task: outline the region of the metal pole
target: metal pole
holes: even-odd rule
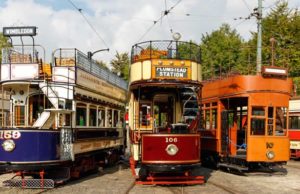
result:
[[[257,25],[258,29],[257,36],[257,68],[256,68],[257,70],[257,74],[261,74],[262,57],[262,50],[261,52],[262,46],[262,29],[261,25],[262,15],[262,0],[258,0],[258,8]]]

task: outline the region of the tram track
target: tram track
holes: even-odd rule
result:
[[[221,189],[231,194],[242,194],[242,193],[241,191],[237,191],[227,186],[225,186],[216,182],[208,180],[206,183],[207,184],[209,184]]]

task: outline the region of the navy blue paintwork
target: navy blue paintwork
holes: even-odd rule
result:
[[[44,161],[59,160],[59,155],[60,151],[59,147],[60,141],[60,135],[59,131],[45,131],[33,129],[32,130],[8,129],[4,130],[19,130],[22,136],[18,139],[13,139],[16,145],[15,149],[11,152],[6,152],[1,145],[0,147],[0,162],[31,162]],[[0,139],[0,145],[6,140]]]

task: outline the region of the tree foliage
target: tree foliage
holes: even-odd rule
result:
[[[116,73],[118,75],[122,78],[126,80],[128,80],[129,76],[129,63],[130,65],[129,54],[127,53],[122,53],[116,52],[115,58],[111,60],[110,65],[111,63],[112,68],[112,72]]]
[[[0,59],[2,59],[2,49],[6,47],[9,47],[10,45],[10,43],[9,43],[7,38],[2,35],[4,34],[0,33]]]
[[[242,74],[254,74],[256,71],[257,32],[252,32],[252,36],[249,41],[243,41],[238,33],[227,24],[223,24],[219,29],[208,34],[202,36],[202,44],[201,42],[203,61],[202,59],[204,79],[214,76],[218,76],[222,73],[228,73],[234,71],[236,71]],[[273,53],[275,63],[273,65],[287,67],[291,76],[295,77],[300,76],[300,12],[296,9],[288,8],[288,1],[278,1],[274,8],[270,12],[266,14],[262,20],[262,65],[272,65],[272,50],[270,40],[273,36],[275,40]],[[299,78],[294,80],[300,80]]]
[[[298,9],[289,9],[287,1],[279,1],[269,14],[264,17],[262,21],[262,65],[272,65],[272,50],[270,39],[273,38],[275,39],[274,48],[274,59],[275,63],[273,65],[287,67],[289,70],[290,75],[294,76],[296,75],[300,75],[300,16]],[[257,34],[253,32],[253,36],[249,43],[252,47],[256,48]]]
[[[96,62],[100,67],[108,70],[110,68],[108,68],[106,63],[104,61],[100,60],[96,60]]]
[[[237,68],[241,67],[242,64],[240,59],[241,53],[242,40],[240,36],[236,31],[237,30],[232,30],[228,24],[223,24],[219,29],[214,31],[210,34],[202,35],[202,42],[201,46],[202,50],[202,56],[203,72],[204,78],[208,78],[213,76],[217,76],[223,73],[228,72]]]

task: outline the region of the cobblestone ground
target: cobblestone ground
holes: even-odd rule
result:
[[[83,194],[97,193],[98,194],[167,194],[179,194],[183,193],[192,194],[200,193],[205,194],[228,194],[226,193],[243,194],[263,193],[272,194],[289,194],[300,193],[300,161],[290,161],[286,167],[288,171],[288,174],[284,176],[241,176],[228,173],[221,171],[215,171],[204,168],[199,169],[205,176],[207,181],[204,185],[184,186],[168,186],[146,185],[134,185],[134,179],[132,178],[130,170],[123,165],[109,168],[98,174],[93,174],[80,179],[79,180],[71,181],[66,184],[53,189],[44,190],[42,189],[16,189],[0,187],[0,193],[9,194],[13,193],[26,194],[36,194],[40,193],[53,194],[60,193]],[[0,176],[0,181],[6,180],[12,177],[12,174],[5,174]]]

